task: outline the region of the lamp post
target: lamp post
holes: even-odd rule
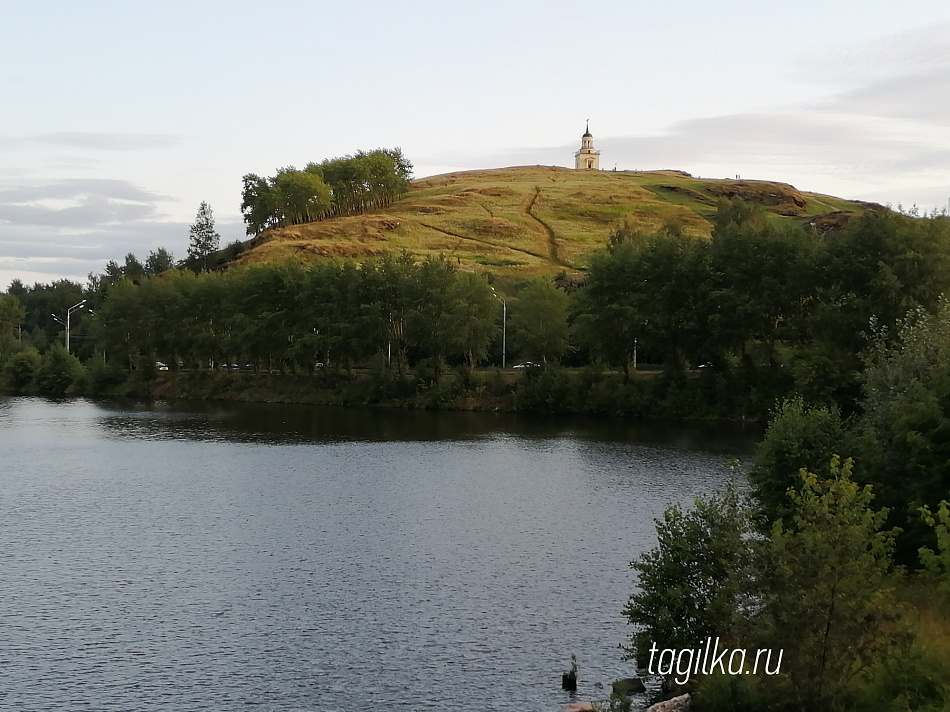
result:
[[[87,300],[84,299],[68,308],[65,321],[55,314],[51,314],[52,317],[66,328],[65,337],[65,345],[68,354],[70,350],[70,330],[71,314],[84,306]]]
[[[492,295],[503,305],[503,344],[502,365],[503,369],[506,368],[506,324],[507,312],[506,301],[499,296],[493,287],[491,287]]]

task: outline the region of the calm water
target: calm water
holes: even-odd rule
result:
[[[618,650],[628,634],[620,612],[633,587],[628,562],[654,543],[653,520],[669,502],[690,502],[725,479],[729,457],[746,458],[757,432],[674,429],[577,420],[528,423],[512,416],[324,409],[300,406],[121,405],[19,398],[0,401],[0,708],[14,710],[557,710],[571,699],[560,688],[560,674],[577,654],[583,697],[603,696],[597,685],[634,672]]]

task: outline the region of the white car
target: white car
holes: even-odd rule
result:
[[[518,364],[512,367],[515,370],[522,370],[529,369],[540,368],[540,365],[534,362],[527,361]]]

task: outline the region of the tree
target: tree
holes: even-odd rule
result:
[[[211,207],[204,200],[200,205],[195,221],[190,228],[190,242],[188,250],[188,258],[194,267],[196,271],[207,270],[210,266],[210,258],[219,248],[220,236],[216,231]]]
[[[75,356],[67,352],[65,348],[55,344],[47,353],[42,356],[35,374],[35,380],[41,392],[49,395],[58,396],[66,395],[77,380],[81,377],[83,367]]]
[[[172,252],[163,247],[160,247],[150,252],[146,259],[145,265],[145,269],[148,275],[153,276],[163,273],[174,268],[175,264]]]
[[[897,323],[897,335],[889,340],[885,328],[875,328],[867,355],[864,378],[863,421],[876,435],[883,446],[883,464],[876,480],[882,500],[895,510],[895,520],[905,530],[899,542],[901,560],[907,562],[914,560],[917,549],[932,536],[917,514],[920,506],[934,507],[950,493],[950,472],[946,466],[950,455],[950,300],[940,297],[934,314],[918,307]]]
[[[934,513],[926,505],[920,509],[921,517],[927,525],[934,530],[936,541],[936,551],[926,546],[920,547],[919,552],[921,564],[928,575],[937,581],[938,589],[942,595],[946,604],[950,605],[950,502],[942,500]]]
[[[799,483],[799,472],[803,469],[814,471],[824,468],[835,453],[855,458],[860,448],[837,411],[829,408],[808,406],[800,399],[791,399],[783,402],[773,416],[762,440],[757,447],[754,460],[748,477],[766,529],[777,519],[790,516],[792,503],[785,493]]]
[[[121,271],[125,277],[136,283],[140,282],[147,274],[145,267],[132,252],[126,254],[124,266]]]
[[[0,361],[15,349],[18,339],[18,329],[25,317],[25,309],[18,298],[10,294],[0,294]]]
[[[743,599],[751,593],[750,577],[754,556],[750,535],[751,518],[748,505],[731,484],[725,491],[706,500],[696,500],[694,508],[685,512],[677,505],[667,508],[661,519],[656,520],[658,545],[630,565],[638,574],[638,591],[631,596],[624,612],[629,622],[637,627],[630,652],[642,666],[647,663],[649,650],[654,642],[658,648],[693,649],[708,637],[727,637],[733,632],[744,605]]]
[[[834,709],[857,677],[868,673],[905,641],[899,625],[900,611],[888,579],[897,531],[884,529],[888,511],[872,509],[873,495],[870,485],[861,486],[851,479],[852,463],[835,457],[831,460],[830,477],[823,479],[803,469],[798,487],[789,491],[794,513],[789,521],[778,520],[772,530],[764,576],[763,608],[757,625],[761,633],[760,646],[783,650],[782,676],[776,680],[776,695],[803,710]]]
[[[640,295],[636,292],[638,250],[636,244],[626,237],[624,225],[610,237],[617,242],[609,249],[592,256],[586,281],[577,298],[578,315],[576,325],[581,340],[593,353],[610,363],[621,365],[626,383],[630,377],[630,368],[639,339],[643,337],[644,318]]]
[[[528,283],[521,291],[517,304],[509,310],[511,315],[509,320],[513,344],[523,356],[546,363],[550,359],[557,360],[569,350],[570,346],[568,338],[568,307],[569,299],[566,293],[556,287],[551,281],[542,278],[538,278]]]

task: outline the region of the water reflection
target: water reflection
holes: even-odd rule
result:
[[[527,439],[572,438],[605,442],[640,442],[662,447],[730,453],[748,453],[762,431],[758,424],[682,423],[639,422],[617,418],[535,417],[516,414],[347,407],[312,406],[295,404],[227,403],[179,401],[146,404],[106,401],[95,403],[97,419],[109,434],[144,438],[285,443],[360,441],[437,441],[478,439],[504,433]]]

